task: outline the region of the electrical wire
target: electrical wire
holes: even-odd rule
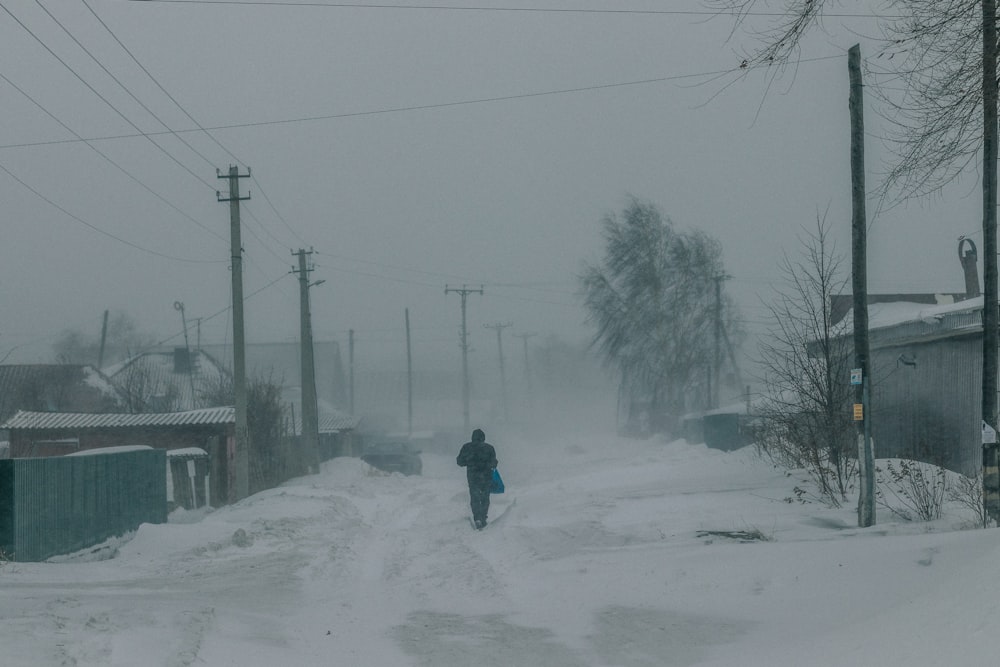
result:
[[[82,0],[84,5],[119,46],[144,73],[159,89],[194,125],[237,163],[246,166],[245,162],[239,158],[210,132],[203,127],[187,110],[158,80],[142,63],[97,13],[87,0]],[[271,201],[259,180],[255,175],[251,177],[265,201],[278,218],[297,239],[305,243],[300,236],[280,213]]]
[[[5,75],[0,72],[0,78],[17,91],[40,110],[66,130],[82,141],[89,148],[127,177],[168,206],[190,221],[210,234],[223,241],[225,239],[205,225],[188,214],[154,190],[129,171],[125,169],[91,142],[83,138],[75,131],[41,104],[34,98]]]
[[[176,138],[210,166],[214,168],[215,164],[180,136],[175,133],[172,128],[144,103],[88,49],[66,28],[64,24],[47,9],[39,0],[35,0],[36,4],[49,16],[78,47],[82,50],[123,90],[139,105]]]
[[[744,74],[749,71],[767,67],[763,66],[744,68],[737,67],[715,71],[659,77],[622,82],[617,82],[535,92],[461,100],[448,102],[385,108],[332,114],[209,126],[205,130],[211,131],[249,128],[314,122],[350,118],[484,104],[559,95],[573,94],[601,90],[654,84],[687,79],[718,77],[729,74]],[[0,144],[0,149],[20,148],[51,145],[75,142],[79,140],[64,139],[10,144]],[[141,137],[152,137],[171,133],[163,131],[134,134],[119,134],[88,138],[89,141],[102,141]],[[805,63],[816,62],[843,58],[842,54],[804,59],[798,62]],[[194,132],[202,130],[176,130],[177,133]]]
[[[151,134],[143,132],[138,126],[89,83],[61,57],[56,53],[22,21],[7,8],[1,1],[0,8],[19,25],[40,45],[78,80],[128,124],[135,129],[139,136],[144,137],[160,151],[180,167],[212,190],[217,190],[214,186],[203,179],[155,141]],[[164,132],[159,134],[172,134],[172,132]]]
[[[38,197],[70,218],[99,233],[134,249],[156,256],[177,261],[192,263],[215,264],[220,260],[199,260],[179,257],[159,252],[142,246],[126,240],[102,229],[90,223],[69,211],[46,196],[13,173],[0,162],[0,169],[18,183]]]
[[[787,12],[703,10],[658,10],[519,7],[441,5],[410,5],[381,3],[377,4],[320,2],[297,0],[282,1],[278,0],[128,0],[137,3],[209,5],[276,6],[352,9],[384,9],[485,12],[524,13],[651,15],[730,16],[779,17],[787,16]],[[830,12],[823,15],[835,18],[903,19],[905,15],[839,12]]]
[[[204,128],[186,109],[152,74],[138,59],[128,47],[120,40],[116,34],[97,13],[87,0],[81,0],[84,5],[105,30],[131,59],[159,89],[193,124],[236,162],[246,167],[246,163],[235,155],[213,135]]]

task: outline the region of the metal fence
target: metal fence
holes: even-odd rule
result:
[[[142,523],[165,523],[167,516],[166,483],[166,453],[162,450],[151,449],[80,456],[0,460],[0,549],[6,559],[25,562],[40,561],[56,555],[72,553],[136,529]]]

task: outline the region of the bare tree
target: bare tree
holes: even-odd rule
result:
[[[109,319],[107,332],[105,362],[113,362],[125,359],[141,350],[155,346],[155,339],[152,335],[140,332],[134,319],[127,313],[118,311]],[[53,350],[60,363],[97,365],[100,349],[100,331],[89,334],[73,328],[64,331],[53,344]]]
[[[768,455],[781,464],[807,470],[823,500],[837,507],[845,500],[856,469],[854,424],[849,420],[852,389],[847,381],[850,372],[851,338],[833,321],[832,297],[840,292],[848,282],[829,236],[829,226],[824,218],[818,218],[815,231],[801,241],[801,259],[784,256],[780,265],[786,286],[779,290],[774,303],[768,306],[773,323],[769,335],[758,344],[765,397],[758,409],[757,443]]]
[[[124,408],[128,413],[135,414],[154,412],[172,412],[180,409],[181,392],[177,384],[159,376],[146,358],[141,357],[131,362],[112,379],[121,396]]]
[[[281,404],[281,383],[272,376],[253,376],[248,380],[248,414],[250,489],[251,493],[275,486],[296,475],[303,474],[307,468],[301,447],[294,447],[284,429],[284,410]],[[232,375],[222,374],[215,381],[205,386],[199,396],[199,402],[205,407],[234,405],[235,395]]]

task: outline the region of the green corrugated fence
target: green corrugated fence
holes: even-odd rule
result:
[[[0,460],[0,549],[6,559],[24,562],[37,562],[56,555],[72,553],[136,529],[142,523],[165,523],[167,515],[165,451],[151,449],[79,456]]]

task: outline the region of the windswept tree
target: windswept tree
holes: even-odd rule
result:
[[[820,217],[814,231],[801,240],[801,256],[794,258],[784,256],[780,264],[784,284],[768,307],[771,323],[769,334],[759,342],[760,365],[765,396],[756,409],[758,426],[755,438],[758,446],[780,465],[807,470],[816,485],[819,497],[832,506],[839,506],[845,500],[856,471],[855,427],[850,418],[853,389],[846,380],[850,373],[853,346],[850,332],[833,321],[833,296],[841,293],[847,284],[848,277],[829,237],[829,224]]]
[[[596,331],[593,341],[607,364],[619,371],[624,395],[647,406],[650,430],[657,431],[670,430],[674,419],[691,407],[705,407],[706,391],[694,392],[695,387],[703,387],[713,358],[716,317],[721,311],[724,329],[733,332],[734,326],[729,315],[733,309],[727,297],[720,305],[716,300],[716,282],[724,276],[721,243],[702,232],[680,232],[669,219],[665,219],[655,205],[632,198],[620,216],[611,213],[602,220],[606,251],[600,265],[586,267],[580,279],[585,306]]]

